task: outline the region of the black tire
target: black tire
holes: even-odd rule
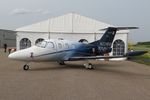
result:
[[[29,70],[29,65],[25,65],[22,67],[24,68],[22,69],[26,71]]]
[[[92,63],[90,63],[88,64],[92,66]]]
[[[90,70],[94,69],[93,64],[91,63],[88,64],[92,67],[87,69],[91,69]]]
[[[66,65],[65,64],[64,62],[62,62],[58,64],[62,65]]]
[[[58,61],[59,65],[65,65],[65,62],[63,61]]]

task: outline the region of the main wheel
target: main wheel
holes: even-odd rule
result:
[[[65,65],[65,62],[63,61],[58,61],[59,65]]]
[[[88,69],[93,69],[93,65],[90,63],[86,64],[84,64],[85,68]]]
[[[23,67],[23,70],[27,70],[25,71],[29,70],[29,65],[25,64]]]
[[[87,69],[94,69],[92,64],[90,63],[88,64],[89,68]]]

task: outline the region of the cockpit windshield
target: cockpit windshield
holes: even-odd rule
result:
[[[47,43],[46,41],[43,41],[38,43],[37,42],[36,46],[44,48],[46,47]]]

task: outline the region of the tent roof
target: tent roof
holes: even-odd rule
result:
[[[112,26],[112,25],[92,19],[75,13],[71,13],[67,14],[60,16],[48,19],[48,20],[43,21],[30,25],[19,28],[18,28],[14,31],[20,31],[37,32],[51,32],[68,33],[94,33],[98,32],[99,29],[101,29]]]

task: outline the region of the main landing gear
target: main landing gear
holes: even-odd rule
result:
[[[63,61],[56,61],[60,64],[58,65],[65,65],[65,62]]]
[[[84,67],[87,69],[94,69],[92,64],[91,63],[87,63],[83,65],[85,66]]]
[[[93,66],[89,61],[90,60],[85,60],[86,62],[84,65],[85,68],[88,69],[94,69]]]
[[[29,71],[29,66],[30,65],[26,64],[23,66],[23,70],[27,71],[28,69]]]
[[[92,64],[90,63],[88,62],[90,61],[86,61],[86,63],[84,65],[85,68],[88,69],[94,69]],[[65,62],[63,61],[58,61],[56,62],[60,64],[58,65],[65,65]]]

